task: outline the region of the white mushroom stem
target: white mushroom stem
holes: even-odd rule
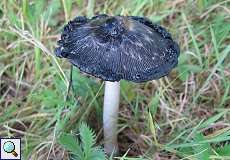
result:
[[[117,123],[119,106],[120,90],[120,82],[112,82],[106,81],[105,84],[104,103],[103,113],[103,117],[104,137],[104,149],[106,153],[110,155],[113,153],[113,154],[117,154],[118,150],[117,135]]]

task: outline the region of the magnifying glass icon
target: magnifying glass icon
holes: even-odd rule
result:
[[[3,148],[5,152],[13,154],[16,158],[18,155],[15,150],[15,146],[13,142],[9,141],[8,141],[3,144]]]

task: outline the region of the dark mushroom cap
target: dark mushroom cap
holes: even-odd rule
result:
[[[59,46],[55,51],[56,56],[67,58],[73,65],[78,67],[82,71],[106,81],[119,81],[123,79],[136,82],[142,82],[160,78],[166,75],[177,65],[179,53],[180,52],[178,44],[174,42],[170,34],[162,27],[156,24],[154,24],[146,18],[131,16],[110,16],[103,14],[102,15],[98,15],[89,19],[83,16],[77,17],[66,25],[61,35],[61,40],[57,41]]]

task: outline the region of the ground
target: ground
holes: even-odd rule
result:
[[[131,15],[146,16],[155,23],[161,24],[169,30],[174,38],[179,44],[181,51],[178,66],[166,77],[159,80],[138,84],[125,81],[121,81],[121,98],[119,118],[119,137],[120,159],[128,159],[133,158],[162,160],[193,159],[205,160],[210,159],[230,159],[230,58],[230,0],[224,0],[143,0],[90,0],[86,1],[80,0],[67,1],[61,0],[38,1],[28,0],[1,0],[0,6],[0,137],[22,137],[24,159],[67,159],[72,156],[59,141],[59,135],[65,132],[78,137],[80,122],[86,122],[94,131],[96,135],[96,146],[102,146],[103,142],[102,127],[103,81],[81,73],[77,68],[73,68],[73,88],[70,92],[68,98],[66,98],[69,79],[70,65],[66,60],[56,58],[53,54],[63,26],[71,19],[79,15],[92,16],[99,13],[104,13],[112,15]]]

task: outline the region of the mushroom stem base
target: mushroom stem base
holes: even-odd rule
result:
[[[103,118],[104,138],[104,149],[107,154],[110,155],[113,153],[115,156],[118,152],[117,133],[117,122],[119,106],[120,90],[120,82],[112,82],[106,81],[105,84],[104,104],[103,111]]]

